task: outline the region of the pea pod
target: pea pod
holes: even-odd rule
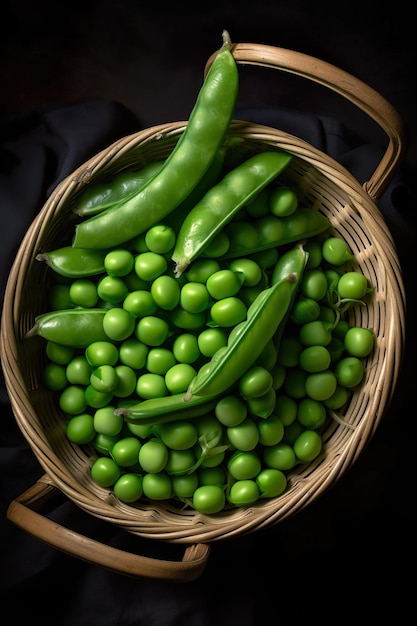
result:
[[[327,217],[316,210],[309,207],[299,207],[292,215],[281,217],[272,215],[265,217],[251,220],[250,224],[254,227],[252,231],[257,232],[258,241],[246,247],[245,243],[239,240],[239,223],[232,222],[228,225],[231,230],[224,229],[230,240],[229,250],[219,259],[226,259],[247,256],[254,253],[306,239],[320,234],[324,232],[330,227],[330,223]],[[233,232],[233,228],[237,234],[237,238],[234,242]]]
[[[200,396],[195,396],[188,402],[184,402],[184,395],[181,393],[157,398],[148,399],[127,408],[119,408],[115,410],[115,415],[122,415],[126,421],[143,424],[149,424],[164,423],[177,420],[189,419],[205,415],[214,409],[217,399]]]
[[[170,214],[192,191],[207,171],[224,140],[234,112],[238,91],[238,74],[237,65],[231,51],[231,42],[228,33],[224,31],[223,36],[224,42],[206,76],[184,131],[159,172],[128,200],[89,218],[76,226],[73,242],[73,247],[92,248],[110,248],[123,243],[141,234]]]
[[[222,180],[211,188],[186,216],[180,228],[172,255],[172,259],[175,263],[175,275],[179,277],[193,261],[244,205],[249,203],[263,189],[286,167],[291,160],[291,155],[282,151],[265,151],[254,155],[226,174]]]
[[[85,348],[90,344],[96,341],[109,341],[108,337],[104,331],[103,326],[103,318],[108,309],[86,309],[79,308],[75,309],[68,309],[45,313],[36,317],[34,326],[26,333],[26,337],[31,337],[37,335],[49,341],[62,345],[77,348]]]
[[[70,246],[66,246],[61,248],[38,254],[35,260],[43,261],[58,274],[66,277],[73,278],[85,277],[99,274],[105,272],[104,259],[108,250],[101,250],[77,248]]]
[[[76,199],[72,209],[74,213],[80,216],[90,216],[96,214],[129,198],[162,168],[164,160],[153,162],[148,164],[138,171],[132,171],[120,172],[106,182],[99,182],[88,185]]]

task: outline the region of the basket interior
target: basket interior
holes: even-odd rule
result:
[[[296,188],[300,201],[326,214],[333,230],[347,241],[354,255],[354,263],[376,289],[368,307],[353,307],[349,314],[351,323],[373,328],[376,335],[376,349],[367,361],[365,379],[353,396],[343,417],[350,429],[331,420],[321,432],[324,444],[322,454],[313,462],[289,472],[287,490],[281,496],[243,508],[226,510],[210,516],[191,510],[182,510],[174,503],[140,503],[129,505],[119,502],[111,492],[98,486],[91,478],[89,472],[94,451],[70,443],[65,434],[65,425],[52,394],[42,388],[39,377],[45,357],[44,341],[37,337],[25,340],[24,335],[33,325],[35,316],[47,310],[47,289],[50,278],[46,264],[35,261],[37,253],[69,244],[67,232],[73,232],[71,201],[87,182],[164,158],[168,155],[186,125],[182,122],[153,128],[122,139],[83,165],[57,187],[30,227],[17,254],[7,285],[1,332],[3,369],[7,388],[17,422],[51,481],[79,506],[93,515],[114,523],[135,534],[171,542],[212,541],[255,530],[283,520],[306,506],[336,482],[360,455],[375,432],[391,400],[401,363],[404,338],[404,292],[399,264],[392,238],[377,207],[353,177],[337,163],[299,139],[274,129],[244,122],[232,122],[230,135],[241,139],[244,147],[256,151],[277,147],[289,151],[294,159],[279,178]]]

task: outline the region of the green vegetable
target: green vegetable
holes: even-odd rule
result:
[[[109,248],[125,242],[148,230],[153,225],[158,223],[184,201],[206,173],[223,142],[231,121],[236,102],[238,90],[238,74],[237,65],[231,52],[231,44],[228,32],[223,32],[224,43],[217,55],[204,81],[186,127],[178,142],[158,173],[130,198],[115,207],[111,207],[77,225],[73,242],[73,247],[94,248]]]
[[[70,278],[86,277],[99,274],[105,272],[104,260],[106,256],[107,250],[75,248],[71,246],[67,246],[47,252],[40,253],[35,257],[37,261],[43,261],[58,274]]]
[[[290,216],[279,217],[272,215],[255,219],[250,222],[232,222],[225,228],[225,232],[229,238],[230,242],[229,249],[221,258],[245,257],[261,251],[291,243],[321,234],[329,228],[330,224],[326,216],[308,207],[300,207]],[[250,225],[254,240],[250,242],[240,235],[242,224]]]
[[[175,420],[179,420],[188,419],[207,414],[215,407],[217,400],[206,397],[194,397],[185,403],[183,393],[179,393],[158,398],[151,398],[129,407],[116,409],[115,414],[123,416],[126,421],[132,421],[143,424],[152,424],[169,422]]]
[[[138,171],[133,171],[121,172],[112,177],[109,181],[91,184],[83,190],[81,194],[76,198],[75,204],[72,209],[75,214],[82,216],[90,216],[99,213],[105,209],[124,201],[133,195],[162,168],[164,161],[158,161],[148,164]]]
[[[104,317],[107,311],[106,309],[80,309],[68,309],[50,312],[36,316],[34,326],[26,333],[25,337],[31,337],[36,335],[40,336],[49,341],[62,345],[77,348],[85,348],[95,341],[107,341],[108,337],[105,332],[103,326]]]
[[[291,155],[278,151],[269,151],[256,154],[226,174],[224,178],[210,189],[188,214],[182,223],[171,258],[175,263],[175,276],[180,276],[188,266],[214,238],[244,205],[248,203],[277,176],[288,164],[291,160]]]
[[[218,350],[207,365],[202,367],[188,389],[185,398],[188,402],[194,395],[215,396],[229,389],[252,364],[261,353],[267,343],[274,335],[290,304],[293,284],[298,280],[296,274],[291,274],[283,280],[270,288],[263,290],[248,309],[247,319],[236,326],[230,333],[227,346]]]

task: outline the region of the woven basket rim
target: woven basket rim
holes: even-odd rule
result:
[[[348,433],[335,423],[326,432],[325,451],[331,450],[331,441],[341,442],[333,454],[323,455],[298,474],[291,474],[288,492],[277,498],[241,509],[227,510],[217,515],[209,516],[193,511],[182,511],[168,505],[151,503],[147,506],[137,507],[116,502],[116,498],[107,490],[93,487],[83,474],[87,454],[66,442],[69,452],[63,451],[62,458],[52,449],[31,401],[36,390],[29,388],[34,383],[22,377],[21,349],[23,326],[29,320],[21,318],[20,299],[40,243],[45,237],[51,222],[67,208],[70,201],[84,186],[99,176],[127,167],[132,158],[148,160],[148,150],[163,148],[177,140],[188,122],[173,122],[152,127],[120,139],[81,165],[57,186],[29,227],[20,246],[7,283],[2,314],[0,345],[6,386],[17,423],[51,482],[80,507],[95,516],[120,526],[130,532],[145,537],[180,543],[215,541],[257,530],[287,518],[305,507],[337,481],[362,453],[376,430],[391,400],[401,365],[405,336],[405,294],[400,264],[391,234],[375,202],[350,172],[333,159],[297,137],[273,128],[240,120],[233,120],[228,135],[237,136],[260,150],[266,143],[290,152],[296,158],[291,174],[298,182],[302,175],[318,174],[316,182],[327,202],[333,229],[344,228],[354,243],[358,234],[363,241],[365,250],[359,259],[376,280],[380,277],[383,288],[372,311],[379,325],[381,370],[378,377],[370,382],[362,410],[365,417],[358,418],[354,428]],[[333,201],[338,207],[338,213],[333,214]],[[340,198],[349,200],[344,207]],[[388,377],[390,385],[382,384]],[[361,402],[361,390],[357,402]]]

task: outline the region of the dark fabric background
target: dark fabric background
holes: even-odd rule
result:
[[[1,411],[0,442],[0,596],[21,621],[40,619],[44,625],[81,626],[93,623],[102,626],[158,626],[261,625],[288,619],[301,621],[328,617],[330,596],[337,604],[335,616],[354,619],[360,610],[361,618],[383,616],[394,609],[400,622],[410,606],[408,575],[402,575],[404,558],[412,568],[415,555],[414,471],[415,435],[413,396],[415,333],[412,316],[408,328],[405,363],[393,403],[379,431],[357,464],[329,493],[290,520],[251,535],[213,543],[206,572],[196,581],[183,584],[133,579],[107,571],[64,554],[27,535],[5,518],[9,503],[32,485],[43,472],[14,421],[3,380],[0,389]],[[65,106],[48,104],[0,123],[0,207],[4,227],[0,231],[0,289],[2,300],[9,271],[23,235],[55,186],[87,159],[117,139],[140,129],[140,122],[121,104],[106,99]],[[275,126],[300,137],[344,164],[361,183],[368,179],[383,154],[383,146],[365,143],[333,118],[313,116],[288,109],[239,110],[236,117]],[[396,240],[404,274],[411,313],[415,308],[414,288],[416,221],[412,191],[416,173],[402,167],[381,199],[380,208]],[[54,520],[122,549],[163,558],[175,549],[171,546],[134,537],[85,514],[63,497],[50,514]]]

